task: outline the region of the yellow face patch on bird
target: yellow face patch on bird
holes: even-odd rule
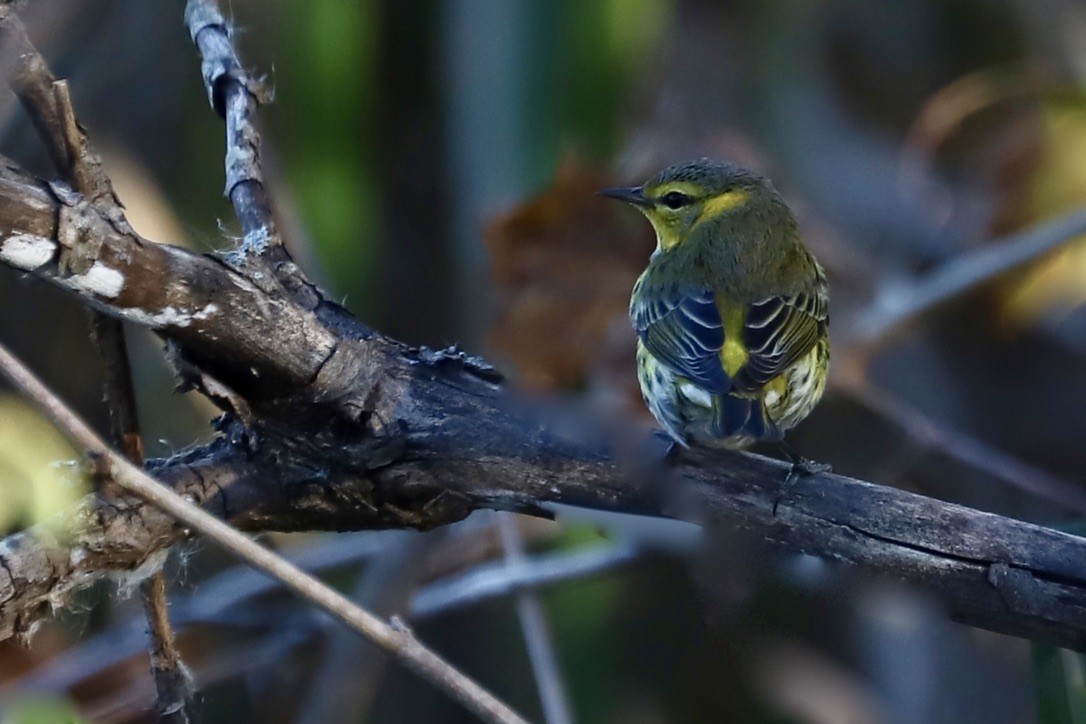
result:
[[[684,181],[673,181],[640,190],[644,201],[638,206],[656,230],[659,247],[664,251],[669,251],[681,244],[693,228],[706,221],[714,219],[745,204],[750,199],[750,191],[738,188],[710,195],[706,189],[698,184]]]
[[[750,197],[750,192],[744,189],[733,189],[709,198],[702,202],[702,209],[698,216],[696,224],[702,223],[741,206],[747,202]]]

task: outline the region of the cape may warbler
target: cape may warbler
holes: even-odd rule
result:
[[[823,394],[829,363],[827,283],[823,269],[802,244],[794,217],[769,180],[729,163],[705,159],[670,166],[640,187],[609,189],[600,194],[634,204],[653,224],[658,246],[633,289],[629,314],[637,334],[637,372],[644,400],[657,420],[677,443],[739,448],[755,442],[780,442],[784,432],[806,418]]]

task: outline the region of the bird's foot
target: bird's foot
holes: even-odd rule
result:
[[[779,505],[792,488],[801,478],[832,471],[832,465],[815,461],[802,456],[797,453],[789,446],[783,442],[778,444],[787,459],[791,462],[791,466],[773,506],[773,516],[777,515]]]
[[[797,460],[793,460],[789,476],[796,479],[809,476],[831,472],[833,467],[830,464],[818,462],[810,459],[801,457]]]

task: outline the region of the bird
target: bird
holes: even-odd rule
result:
[[[794,215],[769,179],[728,161],[704,158],[671,165],[640,186],[606,189],[599,194],[629,203],[646,216],[656,232],[657,246],[631,293],[629,316],[637,336],[637,375],[645,404],[675,445],[743,449],[758,443],[775,443],[803,472],[817,472],[826,468],[796,455],[783,441],[784,434],[809,415],[824,393],[829,367],[829,289],[824,269],[803,244]]]

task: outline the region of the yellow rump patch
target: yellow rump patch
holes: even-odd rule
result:
[[[745,309],[740,306],[724,306],[718,303],[718,308],[721,314],[724,329],[725,341],[720,353],[720,360],[725,372],[729,377],[733,377],[746,363],[749,358],[749,354],[743,342],[743,331],[745,320]]]

